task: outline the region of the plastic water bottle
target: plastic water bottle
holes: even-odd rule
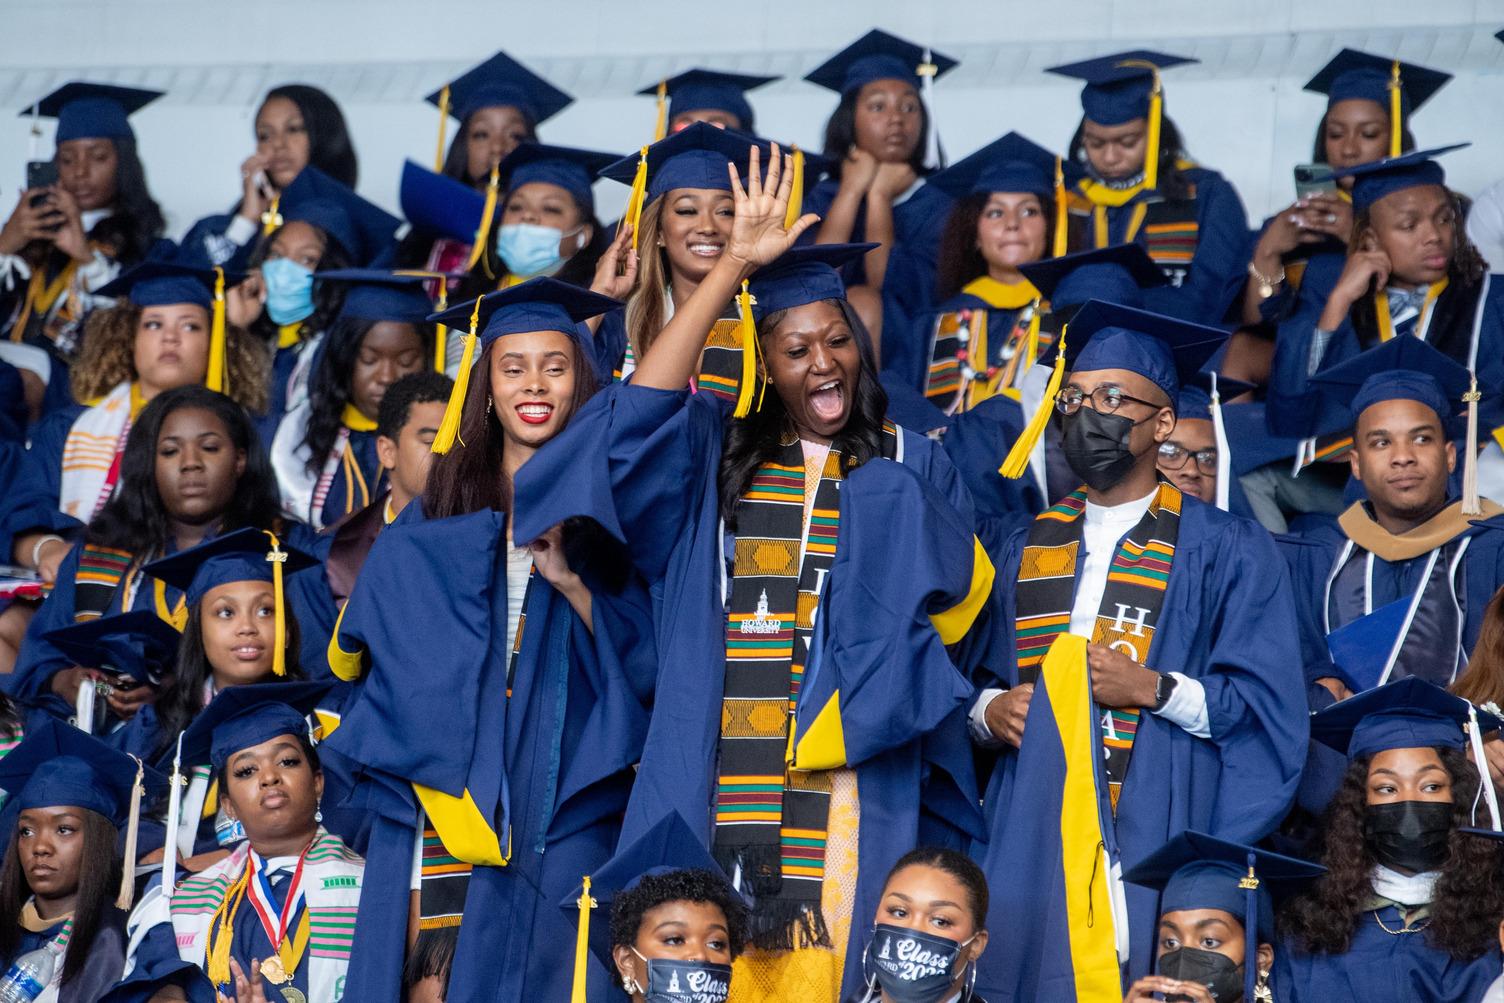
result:
[[[42,947],[27,953],[16,959],[0,980],[0,1003],[32,1003],[41,995],[52,980],[63,949],[50,941]]]

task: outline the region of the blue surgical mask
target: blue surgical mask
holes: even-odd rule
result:
[[[552,227],[533,224],[519,223],[503,225],[498,229],[496,248],[498,254],[510,274],[525,276],[549,274],[562,264],[563,259],[559,252],[561,241],[580,230],[564,232]]]
[[[648,1003],[725,1003],[728,997],[731,974],[730,966],[706,962],[694,962],[665,959],[644,959],[647,967],[647,984],[644,990],[644,996]]]
[[[889,924],[877,924],[864,956],[865,974],[870,984],[873,980],[893,1003],[938,1003],[943,1000],[955,980],[953,972],[957,957],[966,944]]]
[[[273,321],[280,326],[299,322],[310,316],[314,310],[312,295],[314,273],[309,269],[287,258],[276,258],[265,261],[261,267],[261,274],[266,290],[265,309]]]

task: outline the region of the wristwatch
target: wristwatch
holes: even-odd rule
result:
[[[1155,703],[1152,709],[1155,713],[1162,710],[1168,703],[1179,681],[1177,677],[1168,673],[1159,673],[1155,689]]]

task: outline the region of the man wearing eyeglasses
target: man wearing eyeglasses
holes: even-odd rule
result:
[[[1204,392],[1194,388],[1186,388],[1180,395],[1177,411],[1177,419],[1169,438],[1158,446],[1158,472],[1183,493],[1213,505],[1216,499],[1218,454],[1213,423],[1208,409],[1209,403]]]

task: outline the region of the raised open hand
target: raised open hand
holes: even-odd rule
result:
[[[636,280],[639,259],[637,250],[632,247],[632,228],[630,224],[623,224],[616,236],[598,262],[590,288],[592,292],[622,300],[626,299],[631,292]]]
[[[790,248],[804,231],[820,219],[816,214],[805,214],[790,227],[784,226],[793,179],[792,157],[781,154],[778,144],[774,143],[771,150],[769,170],[764,181],[760,168],[760,150],[755,146],[751,148],[747,186],[743,188],[734,164],[728,165],[735,205],[735,217],[726,253],[729,258],[755,268],[772,262]]]

